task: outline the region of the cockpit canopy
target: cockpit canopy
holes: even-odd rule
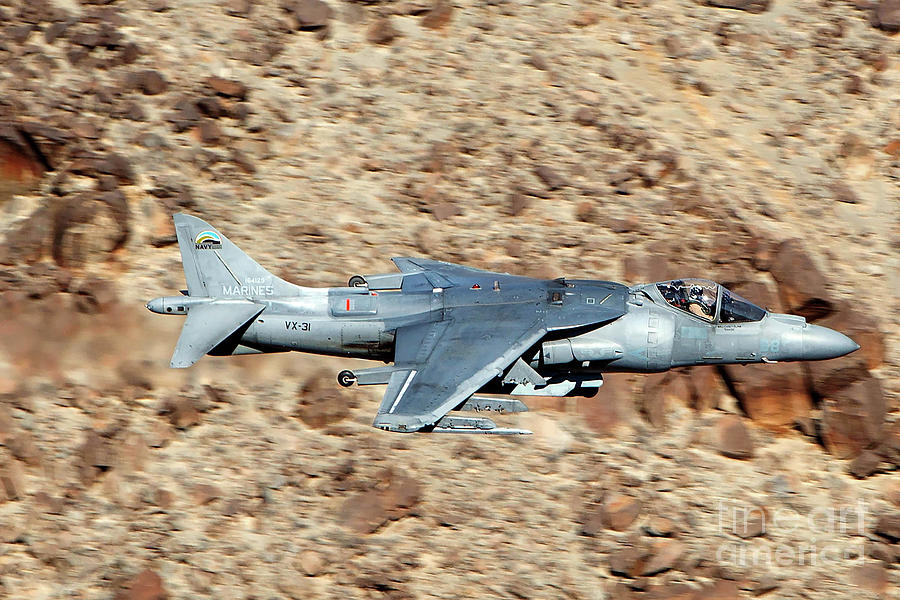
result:
[[[666,302],[674,307],[692,314],[697,317],[710,322],[717,320],[722,323],[734,323],[759,321],[765,316],[766,311],[714,282],[702,279],[679,279],[657,283],[656,287]]]

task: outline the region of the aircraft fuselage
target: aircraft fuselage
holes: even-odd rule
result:
[[[592,306],[621,304],[622,315],[608,322],[586,324],[583,331],[566,330],[564,338],[551,334],[522,358],[544,376],[567,374],[589,376],[605,372],[657,372],[684,366],[812,360],[838,356],[857,348],[854,343],[840,333],[807,323],[803,317],[766,312],[759,321],[729,322],[670,306],[655,284],[631,287],[604,281],[544,281],[506,275],[494,275],[462,287],[415,289],[411,291],[362,287],[323,288],[295,297],[251,296],[247,299],[266,307],[231,346],[215,348],[210,354],[233,354],[292,351],[386,361],[394,360],[394,332],[398,327],[443,320],[454,308],[476,304],[534,303],[536,316],[549,303],[550,309],[590,311]],[[215,301],[181,296],[156,299],[150,309],[163,314],[185,314],[192,304]],[[484,335],[490,335],[491,323],[483,323]]]

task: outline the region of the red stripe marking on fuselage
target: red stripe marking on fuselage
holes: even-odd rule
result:
[[[346,299],[346,310],[349,311],[350,311],[350,298]]]

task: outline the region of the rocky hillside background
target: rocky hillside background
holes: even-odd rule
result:
[[[895,598],[900,577],[900,419],[900,311],[900,2],[893,0],[354,1],[350,0],[0,0],[0,598],[167,598]],[[609,279],[634,283],[687,275],[714,278],[760,304],[841,330],[863,345],[853,356],[823,363],[698,369],[653,376],[613,377],[594,399],[539,399],[526,414],[497,420],[536,431],[524,438],[392,435],[370,428],[381,390],[339,389],[333,375],[348,363],[305,356],[208,358],[185,372],[165,368],[182,322],[147,313],[143,302],[185,287],[170,215],[183,210],[206,218],[278,275],[305,285],[341,285],[352,273],[390,272],[389,256],[420,255],[522,274]]]

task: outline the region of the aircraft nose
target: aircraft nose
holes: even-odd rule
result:
[[[840,357],[855,351],[861,347],[847,336],[837,331],[824,327],[810,324],[803,332],[803,360],[822,360]]]

